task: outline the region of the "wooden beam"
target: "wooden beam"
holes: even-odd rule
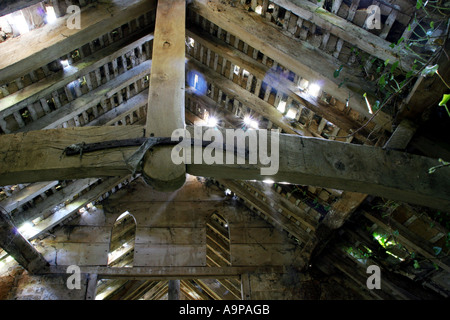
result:
[[[89,274],[88,279],[88,281],[86,293],[85,300],[95,300],[96,293],[97,289],[97,274]]]
[[[180,280],[169,280],[168,283],[168,300],[179,300],[180,298]]]
[[[118,267],[114,268],[104,267],[81,267],[81,273],[97,274],[99,279],[109,279],[146,280],[199,279],[222,279],[239,278],[241,274],[254,272],[267,273],[285,273],[285,268],[280,266],[258,267],[201,267],[193,266],[191,267]],[[42,274],[66,274],[67,266],[50,266],[47,270],[43,270]]]
[[[146,129],[145,137],[159,136],[170,137],[175,129],[184,129],[185,123],[185,97],[184,93],[185,85],[185,26],[186,4],[185,0],[159,0],[156,15],[155,36],[153,44],[153,58],[154,63],[151,71]],[[158,147],[152,152],[148,152],[143,165],[143,176],[147,183],[160,191],[169,191],[179,189],[185,182],[185,165],[175,165],[171,160],[171,147]]]
[[[55,23],[49,24],[25,34],[18,38],[10,39],[6,42],[0,44],[1,59],[0,60],[0,70],[1,74],[0,85],[13,81],[42,66],[47,64],[97,38],[150,11],[155,9],[156,5],[156,0],[136,0],[132,1],[122,0],[118,0],[113,3],[98,3],[94,6],[89,6],[82,9],[81,14],[81,29],[71,29],[67,28],[67,20],[63,17],[59,18]]]
[[[125,180],[132,177],[129,175],[125,177],[115,177],[109,178],[91,190],[82,195],[72,202],[46,218],[42,220],[36,225],[23,232],[23,236],[30,241],[35,239],[70,217],[77,212],[81,208],[85,206],[113,188]]]
[[[196,0],[191,7],[193,11],[225,30],[233,30],[233,34],[249,45],[277,61],[282,65],[287,67],[292,71],[302,77],[306,77],[309,82],[320,84],[323,90],[344,103],[348,98],[350,107],[356,110],[367,117],[370,117],[363,94],[370,96],[375,92],[374,87],[368,84],[360,75],[359,70],[352,70],[345,67],[341,72],[339,79],[334,77],[334,71],[338,69],[342,63],[335,58],[324,53],[306,42],[302,42],[285,35],[278,29],[266,21],[258,14],[246,11],[239,7],[234,7],[223,4],[218,0]],[[390,118],[381,113],[373,120],[384,127]],[[344,85],[339,86],[345,77],[348,81]]]
[[[391,43],[351,22],[352,18],[347,20],[338,16],[337,14],[330,14],[328,11],[313,3],[305,0],[274,0],[273,2],[302,18],[318,26],[323,30],[328,32],[370,54],[384,61],[389,59],[391,63],[398,61],[403,70],[410,71],[413,64],[414,58],[403,49],[398,47],[390,48]]]
[[[58,184],[58,181],[54,181],[52,182],[42,182],[36,183],[29,185],[23,189],[15,193],[11,196],[4,200],[0,202],[0,207],[4,209],[8,212],[10,212],[41,194],[50,189]]]
[[[246,70],[257,78],[268,83],[279,92],[284,93],[295,101],[344,130],[347,131],[358,129],[361,125],[348,117],[324,101],[301,91],[295,83],[284,78],[284,76],[272,70],[266,65],[256,60],[234,47],[219,39],[214,37],[210,34],[192,26],[186,30],[187,35],[192,38],[197,42],[236,65]],[[363,142],[366,138],[358,133],[355,136]],[[365,135],[369,135],[369,131],[362,129],[361,133]],[[391,130],[390,126],[385,125],[384,129]]]
[[[400,223],[391,218],[387,219],[376,213],[363,212],[363,215],[369,220],[374,223],[375,223],[387,231],[393,230],[397,230],[399,234],[396,236],[399,242],[408,247],[414,252],[416,252],[422,255],[440,267],[447,272],[450,272],[450,265],[446,264],[443,259],[436,257],[432,244],[422,238],[404,226]]]
[[[54,194],[50,196],[43,201],[38,203],[32,208],[13,215],[12,218],[16,225],[20,225],[27,221],[31,221],[41,216],[46,215],[54,208],[67,200],[72,200],[74,196],[78,194],[82,191],[87,188],[91,185],[98,181],[98,179],[92,178],[82,179],[75,181],[69,185],[63,188]]]
[[[0,7],[0,17],[17,11],[31,6],[36,4],[42,1],[43,0],[6,0],[1,2]]]
[[[18,130],[19,132],[44,129],[52,129],[77,116],[84,111],[97,105],[106,97],[110,97],[128,85],[146,76],[150,71],[152,64],[152,60],[148,60],[135,67],[82,96],[68,103],[62,107],[42,117]]]
[[[31,273],[43,271],[48,267],[48,262],[43,257],[20,233],[16,228],[10,218],[7,212],[0,208],[0,246],[18,262],[23,267]]]
[[[304,136],[311,135],[301,130],[294,129],[288,120],[274,107],[267,102],[263,100],[251,93],[232,81],[217,73],[210,70],[208,67],[193,59],[190,59],[188,63],[188,69],[200,72],[203,76],[217,87],[219,88],[229,96],[241,102],[246,106],[250,108],[257,113],[271,121],[287,133],[292,134],[298,134]]]
[[[342,195],[332,206],[331,212],[327,214],[323,222],[326,225],[332,229],[339,229],[343,224],[365,199],[368,195],[363,193],[343,191]],[[398,126],[385,145],[384,148],[391,150],[396,150],[401,151],[405,150],[415,132],[415,126],[410,120],[403,120]]]
[[[94,126],[111,125],[130,114],[140,109],[148,104],[148,88],[138,94],[128,99],[118,106],[101,115],[92,121],[87,124],[87,126]]]
[[[12,94],[9,95],[0,100],[0,114],[4,118],[8,115],[13,113],[48,96],[53,92],[79,78],[86,75],[119,57],[135,48],[140,46],[147,42],[151,42],[153,38],[153,34],[148,34],[148,27],[145,32],[141,31],[136,35],[130,38],[124,38],[76,63],[72,64],[71,67],[61,70]]]
[[[401,201],[423,205],[447,211],[450,206],[450,168],[441,168],[438,174],[428,175],[428,169],[437,164],[437,160],[406,153],[361,145],[357,145],[321,139],[284,134],[279,134],[279,159],[273,157],[272,165],[278,160],[278,172],[270,177],[273,181],[324,187],[365,193]],[[3,165],[0,169],[0,185],[54,180],[126,175],[130,172],[126,161],[138,147],[108,149],[82,155],[69,157],[62,155],[65,148],[71,145],[84,142],[89,143],[142,137],[143,126],[126,126],[124,127],[93,127],[47,130],[5,135],[0,136],[0,153]],[[186,167],[187,173],[198,176],[243,180],[263,180],[268,177],[261,175],[260,169],[265,166],[260,163],[248,165],[248,158],[245,164],[195,164],[193,160]],[[193,127],[188,127],[194,138]],[[272,141],[270,132],[267,141]]]
[[[131,173],[127,167],[126,160],[136,151],[137,147],[105,150],[99,153],[68,157],[63,155],[64,149],[71,145],[84,142],[91,143],[112,140],[130,139],[143,137],[144,127],[138,126],[108,127],[89,127],[45,130],[5,135],[0,136],[1,143],[0,152],[2,159],[2,165],[0,169],[0,185],[9,185],[14,184],[18,181],[31,182],[59,180],[67,180],[84,178],[114,176],[123,176]]]
[[[251,288],[250,277],[249,273],[243,273],[241,277],[241,299],[244,300],[251,300]]]
[[[439,175],[428,175],[428,169],[437,164],[437,160],[396,151],[386,151],[380,148],[339,142],[321,139],[280,134],[279,139],[279,172],[269,178],[275,181],[322,187],[364,193],[445,210],[450,207],[450,168],[442,168]],[[263,180],[267,178],[261,175],[258,169],[260,165],[244,165],[222,164],[200,165],[191,161],[187,166],[187,173],[194,175],[208,177],[243,180]]]
[[[417,125],[409,120],[405,119],[402,120],[384,146],[384,148],[398,150],[405,150],[413,137],[417,129]]]

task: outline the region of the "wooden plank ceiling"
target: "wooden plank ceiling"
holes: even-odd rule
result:
[[[277,129],[285,133],[355,144],[414,151],[425,156],[436,157],[419,139],[431,139],[420,135],[421,114],[404,113],[411,118],[400,123],[399,112],[386,109],[371,116],[362,93],[376,94],[375,85],[369,79],[378,61],[399,59],[407,71],[415,57],[405,51],[399,53],[390,45],[413,34],[407,26],[415,23],[414,14],[415,1],[344,1],[260,1],[191,1],[187,8],[186,33],[186,60],[185,119],[187,125],[203,124],[215,116],[223,128],[242,128],[249,116],[262,129]],[[123,1],[115,0],[114,5],[91,1],[73,1],[82,7],[82,30],[67,30],[63,15],[52,26],[46,25],[0,43],[0,134],[56,128],[142,125],[146,123],[157,2],[148,0]],[[241,201],[252,211],[294,240],[308,259],[310,268],[315,268],[359,290],[364,281],[366,265],[376,264],[389,274],[387,291],[365,293],[368,298],[410,299],[439,296],[449,297],[450,286],[444,275],[449,273],[449,213],[364,194],[313,186],[220,179],[208,181]],[[116,178],[48,181],[0,187],[1,205],[10,215],[15,226],[33,222],[34,228],[23,236],[30,241],[44,237],[78,214],[79,210],[104,199],[138,177],[129,175]],[[99,281],[97,294],[108,299],[162,299],[168,292],[167,281],[113,279]],[[241,299],[239,278],[216,280],[184,279],[179,286],[186,299]],[[216,267],[231,264],[224,246],[223,223],[218,220],[208,227],[208,264]],[[363,10],[373,3],[380,5],[383,23],[379,31],[362,28],[368,13]],[[18,1],[0,9],[2,16],[28,6],[55,5],[55,11],[64,13],[65,4],[49,1],[35,5],[36,1]],[[111,241],[112,248],[129,239],[131,227],[125,227]],[[133,245],[119,256],[113,263],[124,266],[131,263]],[[311,94],[314,82],[322,85],[317,95]],[[359,58],[367,54],[366,62],[361,71]],[[195,74],[202,75],[203,84],[193,80]],[[333,74],[344,64],[341,78]],[[398,138],[393,129],[408,133]],[[445,146],[434,149],[449,154]],[[414,90],[408,100],[414,102]],[[431,291],[424,292],[420,287],[428,287]],[[395,105],[403,105],[400,98]]]

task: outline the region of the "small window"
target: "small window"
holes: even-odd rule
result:
[[[132,267],[134,259],[134,250],[136,231],[136,222],[134,216],[127,211],[126,211],[117,218],[112,229],[108,259],[108,267]]]
[[[227,220],[222,217],[222,216],[215,212],[210,217],[207,222],[206,238],[207,250],[207,264],[214,267],[227,266],[231,265],[229,226]]]

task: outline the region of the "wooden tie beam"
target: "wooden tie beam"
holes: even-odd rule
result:
[[[271,179],[280,182],[324,187],[364,193],[445,210],[450,207],[450,168],[446,167],[440,169],[433,174],[428,174],[428,169],[438,164],[439,160],[402,152],[367,146],[285,134],[279,134],[279,171]],[[10,134],[0,136],[0,154],[2,165],[0,169],[0,185],[69,179],[126,175],[131,172],[126,161],[139,147],[127,147],[101,150],[79,156],[64,156],[63,151],[72,144],[139,138],[143,136],[144,126],[126,126],[124,127],[88,127],[34,131],[26,133]],[[242,180],[263,180],[269,178],[260,174],[261,164],[250,164],[244,164],[189,164],[185,166],[187,173],[198,176]],[[193,137],[193,126],[187,128]]]

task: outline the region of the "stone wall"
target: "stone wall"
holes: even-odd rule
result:
[[[5,273],[0,276],[0,300],[84,300],[86,294],[87,280],[86,276],[82,276],[80,289],[68,289],[67,284],[67,280],[69,275],[65,276],[43,276],[31,275],[21,267],[17,265],[9,269],[9,272]]]

